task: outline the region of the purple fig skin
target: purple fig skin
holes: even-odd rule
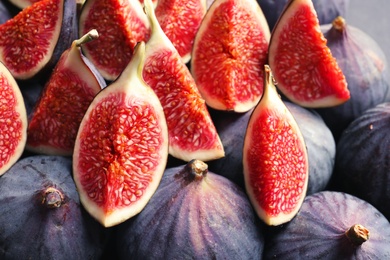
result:
[[[76,188],[71,175],[71,158],[55,156],[31,156],[20,160],[0,178],[0,202],[2,209],[2,216],[0,222],[0,259],[98,259],[102,256],[104,247],[109,234],[108,230],[103,229],[100,224],[93,220],[81,206]]]
[[[1,2],[0,0],[0,24],[6,23],[5,22],[9,19],[10,19],[19,12],[19,9],[14,6],[11,4],[6,0],[2,0]]]

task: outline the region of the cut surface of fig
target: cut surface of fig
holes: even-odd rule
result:
[[[93,99],[100,90],[106,86],[104,80],[89,61],[85,58],[81,52],[81,45],[85,44],[89,41],[98,37],[97,31],[91,31],[79,40],[73,42],[72,46],[68,50],[64,52],[56,66],[35,107],[33,112],[29,118],[27,143],[26,149],[37,153],[57,155],[72,155],[75,141],[78,129],[83,116]]]
[[[168,153],[168,132],[163,110],[161,104],[152,89],[148,87],[142,79],[142,73],[145,43],[141,42],[136,48],[134,55],[120,77],[97,94],[88,109],[80,125],[77,136],[73,156],[73,175],[80,194],[80,199],[87,211],[103,225],[107,227],[116,225],[130,218],[141,211],[157,188],[166,165]]]
[[[326,40],[322,34],[316,13],[311,0],[291,0],[287,4],[273,31],[269,46],[268,61],[277,82],[278,88],[289,100],[302,106],[315,108],[324,107],[330,107],[342,104],[348,100],[350,96],[345,77],[338,65],[330,50],[326,45]]]
[[[79,37],[94,29],[98,30],[100,35],[99,39],[82,48],[86,56],[94,64],[105,79],[110,80],[116,79],[126,66],[131,59],[135,45],[141,41],[147,41],[149,37],[149,25],[141,4],[138,0],[88,0],[84,5],[80,15],[79,24]]]
[[[143,72],[143,76],[148,85],[152,88],[157,95],[163,107],[168,126],[169,134],[169,153],[176,158],[186,161],[191,160],[195,158],[200,160],[207,161],[225,156],[222,144],[212,120],[204,100],[200,94],[191,73],[170,41],[164,33],[159,25],[150,1],[144,1],[145,9],[149,18],[150,18],[152,30],[150,39],[146,44],[146,58]]]
[[[35,75],[48,63],[51,58],[59,37],[61,29],[64,7],[64,0],[42,0],[24,9],[11,19],[0,26],[0,61],[4,63],[16,79],[29,79]]]
[[[17,83],[9,71],[4,64],[0,62],[0,134],[0,151],[1,155],[0,162],[0,175],[4,174],[21,156],[25,147],[27,135],[27,114],[22,94]]]
[[[263,92],[263,67],[266,60],[270,37],[270,31],[266,19],[256,1],[252,0],[216,0],[209,8],[201,24],[195,39],[192,53],[191,66],[191,72],[202,95],[208,106],[220,110],[229,110],[239,112],[246,112],[257,104]]]
[[[265,65],[264,93],[259,103],[254,109],[248,124],[247,130],[245,134],[243,153],[243,163],[245,187],[249,197],[259,217],[268,225],[279,225],[290,221],[297,213],[305,197],[308,183],[308,157],[303,137],[295,120],[278,95],[269,66]]]

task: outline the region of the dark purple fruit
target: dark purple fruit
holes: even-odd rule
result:
[[[72,164],[70,158],[51,156],[34,156],[21,159],[0,178],[0,204],[2,211],[0,222],[0,259],[98,259],[102,254],[105,239],[106,231],[85,212],[81,206],[76,188],[71,176]]]
[[[118,259],[252,259],[261,259],[263,251],[263,234],[247,196],[238,186],[224,177],[208,171],[207,164],[198,160],[193,160],[184,165],[167,169],[164,174],[158,189],[142,212],[134,218],[119,225],[115,238],[116,251],[119,255]]]
[[[299,213],[289,223],[278,229],[272,230],[266,240],[264,259],[359,259],[388,259],[390,255],[390,222],[374,207],[365,201],[346,193],[331,191],[324,191],[307,196],[303,204]]]
[[[350,99],[339,106],[321,109],[318,110],[337,140],[342,132],[352,121],[366,110],[378,104],[386,101],[390,101],[390,75],[386,57],[378,43],[365,32],[348,24],[343,17],[339,16],[332,23],[324,25],[321,28],[327,41],[327,45],[331,50],[346,78],[350,95]]]
[[[351,123],[345,130],[341,136],[337,145],[336,158],[333,186],[336,189],[350,193],[367,201],[376,207],[390,220],[390,139],[389,135],[390,123],[390,103],[387,102],[370,109],[365,112]]]

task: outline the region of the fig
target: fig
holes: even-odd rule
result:
[[[0,126],[1,130],[0,143],[1,158],[0,159],[0,175],[4,174],[21,156],[25,147],[27,136],[27,113],[22,94],[18,85],[11,73],[4,64],[0,62],[0,86],[1,90],[0,99]]]
[[[277,92],[274,82],[272,72],[269,66],[265,64],[264,69],[264,92],[262,98],[254,109],[248,123],[244,139],[243,152],[243,171],[246,191],[255,210],[260,219],[267,225],[281,225],[291,220],[297,213],[306,195],[309,172],[309,165],[307,152],[303,136],[294,118],[284,104]]]
[[[257,104],[263,92],[263,67],[266,61],[270,35],[270,31],[263,13],[256,1],[252,0],[216,0],[209,8],[197,32],[193,46],[191,65],[191,72],[200,91],[208,106],[215,109],[239,112],[246,112]]]
[[[134,48],[137,43],[142,41],[146,42],[149,38],[150,30],[147,17],[139,0],[87,0],[84,4],[80,12],[79,25],[79,35],[80,37],[93,29],[97,29],[101,37],[87,45],[82,46],[83,53],[94,65],[107,81],[112,81],[118,77],[132,58]]]
[[[386,101],[390,101],[390,86],[389,70],[386,56],[380,46],[370,35],[358,28],[348,24],[344,18],[340,16],[334,19],[332,23],[320,26],[327,41],[327,44],[338,63],[346,78],[350,95],[350,99],[345,103],[335,107],[319,109],[318,111],[334,134],[336,140],[338,140],[343,130],[356,118],[366,110]]]
[[[326,44],[326,40],[320,29],[316,11],[311,0],[290,0],[287,4],[277,23],[274,28],[269,45],[268,56],[269,65],[273,71],[276,82],[280,91],[288,100],[305,107],[315,108],[336,106],[346,102],[350,97],[346,79],[335,58]]]
[[[337,144],[335,168],[332,181],[333,189],[347,192],[360,198],[368,202],[374,206],[379,210],[390,220],[390,205],[388,202],[390,198],[390,148],[390,139],[387,132],[390,128],[390,102],[386,102],[378,105],[365,111],[363,114],[351,122],[349,126],[343,131]]]
[[[98,92],[106,86],[105,80],[91,63],[81,52],[81,46],[97,38],[99,33],[95,30],[92,30],[81,38],[73,42],[69,49],[64,52],[52,73],[50,78],[43,91],[29,119],[26,149],[37,153],[70,156],[72,155],[77,132],[81,121],[88,107]]]
[[[2,216],[0,220],[0,259],[7,259],[99,259],[103,253],[103,249],[110,234],[97,222],[86,213],[81,206],[76,188],[71,175],[72,163],[70,158],[58,156],[37,155],[21,159],[0,178],[0,203],[2,210]]]
[[[390,254],[390,250],[388,246],[390,242],[390,223],[375,207],[365,201],[358,198],[347,193],[332,191],[322,191],[306,197],[298,214],[287,224],[272,232],[265,240],[266,242],[264,253],[264,259],[386,259]]]
[[[118,259],[262,259],[264,240],[262,231],[252,207],[244,191],[238,186],[224,177],[207,170],[207,164],[199,160],[192,160],[186,164],[166,169],[158,189],[142,212],[134,218],[119,225],[113,237],[118,255]]]
[[[189,161],[193,159],[197,159],[207,161],[223,157],[224,153],[223,147],[204,100],[198,91],[197,86],[188,68],[181,58],[178,52],[164,32],[158,22],[151,2],[146,0],[144,3],[146,13],[150,20],[151,28],[151,35],[149,40],[146,44],[145,59],[145,63],[143,71],[143,77],[145,81],[154,91],[157,95],[163,107],[168,127],[169,135],[169,154],[183,161]]]
[[[80,124],[76,139],[73,155],[73,176],[80,195],[81,202],[88,212],[104,226],[109,227],[116,225],[138,214],[146,205],[158,186],[167,162],[168,152],[168,131],[163,109],[156,94],[142,79],[142,73],[145,56],[145,43],[141,42],[137,46],[130,62],[118,78],[97,94],[88,108]]]
[[[206,0],[174,0],[159,0],[155,10],[156,17],[162,29],[179,53],[184,63],[188,63],[191,58],[191,53],[195,36],[198,31],[200,25],[203,18],[206,13]]]
[[[42,81],[46,80],[45,76],[50,73],[61,55],[70,45],[77,35],[76,20],[76,5],[75,0],[41,0],[22,10],[12,18],[0,25],[0,61],[4,63],[11,72],[14,78],[18,80],[32,80],[32,78]]]
[[[344,16],[347,14],[349,5],[349,0],[312,0],[320,24],[326,24],[330,23],[338,16]],[[270,28],[272,30],[277,22],[278,19],[281,15],[284,9],[287,4],[288,0],[280,0],[276,1],[272,0],[257,0],[264,13]]]
[[[17,14],[20,10],[12,5],[13,4],[8,3],[8,1],[0,1],[0,25],[6,22],[6,21],[10,19]]]

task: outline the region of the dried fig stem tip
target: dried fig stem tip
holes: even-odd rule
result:
[[[48,187],[44,192],[42,200],[42,204],[43,204],[48,208],[56,208],[60,207],[63,203],[64,199],[63,194],[57,189],[52,187]]]
[[[345,233],[348,238],[354,245],[359,246],[365,242],[369,239],[369,230],[363,226],[359,224],[355,224],[350,228]]]
[[[75,40],[75,44],[78,48],[79,47],[83,44],[87,43],[98,38],[99,36],[98,31],[96,29],[92,29],[84,35],[79,39]]]
[[[208,170],[208,165],[204,162],[203,161],[194,159],[187,163],[186,167],[188,167],[189,168],[191,173],[195,180],[199,180],[201,179],[207,174]]]
[[[333,28],[334,28],[338,31],[343,32],[345,29],[346,23],[344,18],[340,16],[339,16],[335,18],[332,23]]]

